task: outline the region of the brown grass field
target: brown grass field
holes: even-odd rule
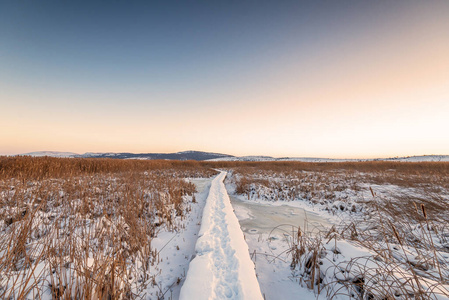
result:
[[[334,228],[331,239],[341,238],[353,241],[377,253],[382,260],[412,269],[412,280],[418,280],[416,273],[440,283],[448,283],[448,264],[442,253],[449,252],[448,234],[449,214],[449,163],[359,162],[329,163],[279,162],[215,162],[62,158],[0,157],[0,299],[40,298],[46,288],[53,299],[136,299],[150,280],[148,270],[158,263],[159,259],[150,242],[162,227],[170,231],[183,226],[183,219],[189,212],[189,202],[194,201],[195,186],[184,179],[188,177],[210,177],[217,173],[216,169],[230,169],[229,181],[235,185],[237,193],[246,195],[248,199],[261,198],[271,201],[305,200],[314,205],[322,205],[332,214],[343,212],[357,217],[357,223],[350,220]],[[321,242],[305,236],[298,228],[298,235],[292,239],[292,266],[309,272],[307,279],[311,288],[316,289],[320,277],[310,275],[310,269],[319,270]],[[387,243],[394,243],[402,247],[402,252],[427,253],[421,259],[400,261],[405,256],[384,249]],[[413,298],[427,299],[431,296],[412,283]],[[367,299],[378,298],[374,289],[369,292],[365,289],[361,296]],[[383,193],[385,187],[393,187],[395,192]],[[394,295],[394,291],[386,289],[381,292]],[[416,233],[417,226],[422,229]]]

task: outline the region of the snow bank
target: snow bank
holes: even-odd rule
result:
[[[212,182],[203,215],[201,227],[196,245],[196,257],[191,261],[185,282],[181,290],[180,300],[199,299],[263,299],[256,276],[253,263],[250,258],[248,248],[236,217],[234,213],[227,193],[223,181],[226,176],[226,172],[221,172]]]

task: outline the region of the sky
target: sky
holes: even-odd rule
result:
[[[0,1],[0,154],[13,154],[47,150],[77,152],[174,152],[188,150],[210,151],[235,155],[256,155],[345,158],[367,158],[449,153],[449,1],[329,1],[15,1]]]

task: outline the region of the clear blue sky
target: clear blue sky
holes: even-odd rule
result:
[[[449,154],[449,121],[446,115],[449,110],[449,3],[444,1],[196,1],[3,1],[0,5],[0,155],[42,150],[82,152],[90,151],[167,152],[191,149],[229,153],[237,155],[258,154],[281,156],[369,157],[421,154]]]

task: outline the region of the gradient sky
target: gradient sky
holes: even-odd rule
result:
[[[449,1],[353,1],[160,1],[2,1],[0,5],[0,155],[45,150],[78,152],[173,152],[191,149],[241,155],[302,156],[345,158],[365,158],[429,154],[449,154]]]

